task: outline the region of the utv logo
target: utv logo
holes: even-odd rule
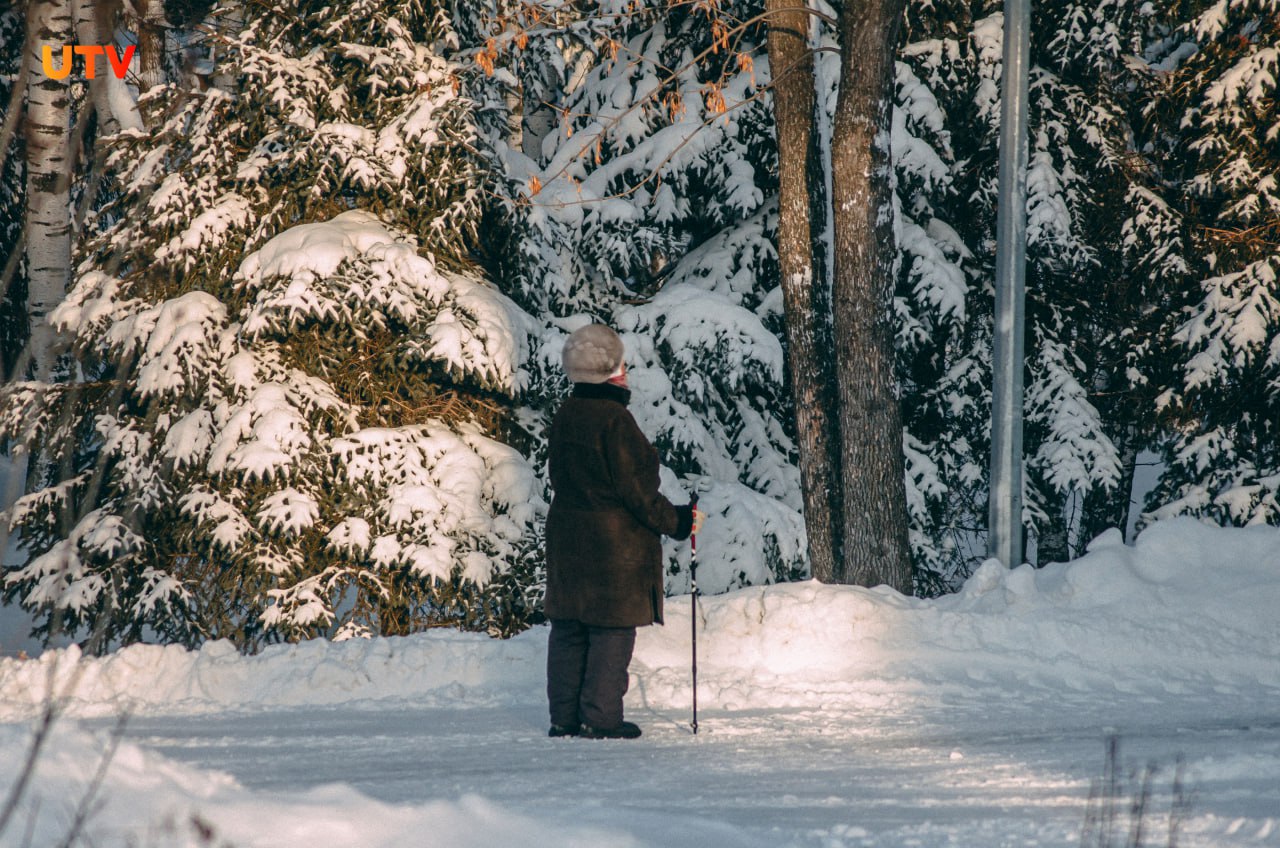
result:
[[[110,65],[113,74],[120,79],[124,79],[136,51],[136,45],[128,45],[121,56],[114,45],[64,45],[61,49],[61,66],[55,70],[53,62],[53,47],[45,44],[42,48],[42,67],[45,74],[51,79],[60,80],[65,78],[71,73],[74,56],[78,55],[84,57],[85,76],[89,79],[95,79],[97,70],[97,58],[105,56]]]

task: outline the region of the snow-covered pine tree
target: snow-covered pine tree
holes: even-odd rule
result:
[[[546,329],[534,343],[532,401],[545,416],[567,389],[558,366],[564,334],[591,316],[617,327],[627,344],[634,415],[681,481],[664,474],[670,495],[679,503],[697,485],[703,508],[716,517],[707,526],[699,582],[705,592],[792,578],[802,573],[805,547],[781,347],[781,302],[772,234],[776,223],[774,145],[765,84],[769,78],[762,21],[736,30],[730,22],[752,20],[762,5],[653,2],[603,4],[582,17],[569,16],[562,4],[551,3],[458,16],[494,27],[471,34],[494,71],[487,79],[488,144],[507,176],[509,197],[502,240],[491,247],[496,274],[511,282],[514,296],[531,312],[545,316]],[[669,590],[687,589],[671,548]]]
[[[968,3],[908,6],[905,37],[896,70],[897,99],[892,140],[896,179],[899,274],[895,303],[897,327],[897,364],[903,414],[905,471],[917,594],[944,592],[969,572],[974,533],[983,522],[986,463],[982,456],[989,438],[987,421],[990,405],[990,312],[981,285],[982,228],[995,220],[985,210],[969,209],[963,193],[965,131],[953,138],[953,127],[963,128],[970,119],[962,100],[975,84]]]
[[[897,304],[911,534],[919,591],[939,592],[960,578],[982,557],[981,529],[985,526],[993,241],[1000,30],[999,3],[933,3],[908,9],[909,42],[898,66],[898,116],[893,137],[899,196],[899,247],[902,255]],[[1092,309],[1107,290],[1133,290],[1120,263],[1118,226],[1096,223],[1121,220],[1128,182],[1124,111],[1117,101],[1138,23],[1131,3],[1098,10],[1060,2],[1051,19],[1058,25],[1037,44],[1031,205],[1034,370],[1029,384],[1034,509],[1028,517],[1046,539],[1059,530],[1060,542],[1042,547],[1041,557],[1079,549],[1099,520],[1093,515],[1115,516],[1127,464],[1121,462],[1119,436],[1132,433],[1129,420],[1105,421],[1099,404],[1126,411],[1135,352],[1150,341],[1123,330],[1134,325],[1133,314]],[[540,43],[529,22],[489,32],[488,59],[507,95],[492,94],[493,135],[512,147],[510,128],[521,125],[524,157],[504,155],[516,190],[532,200],[518,215],[512,244],[498,252],[511,259],[509,275],[528,280],[529,309],[561,315],[590,310],[609,320],[613,301],[645,293],[646,258],[678,248],[679,229],[651,225],[696,219],[696,214],[729,206],[715,194],[718,183],[670,178],[680,172],[653,152],[667,153],[680,120],[653,120],[659,109],[628,108],[637,91],[687,105],[688,96],[656,87],[665,78],[655,68],[678,69],[692,52],[662,54],[683,36],[668,14],[633,6],[608,11],[631,28],[609,28],[607,35],[589,30],[594,17],[557,28],[557,49],[564,49],[552,65],[569,95],[546,83],[548,63],[539,58],[535,75],[521,70],[521,56],[556,53]],[[531,121],[514,119],[508,104],[559,95],[549,111],[562,119],[554,129],[530,141]],[[819,55],[819,102],[825,107],[828,140],[834,100],[833,54]],[[689,218],[654,219],[654,200],[672,188]],[[764,291],[772,291],[774,267],[748,264]],[[713,122],[707,136],[719,142],[710,150],[733,152]],[[768,68],[761,58],[751,63],[757,85],[764,87]],[[755,189],[770,203],[772,183],[755,178]],[[663,278],[667,287],[686,279],[677,271]],[[753,17],[745,8],[729,10],[739,21]],[[554,364],[555,343],[539,359]],[[711,32],[709,17],[691,22]],[[738,260],[715,263],[737,272]],[[546,384],[555,397],[554,367]],[[781,430],[790,429],[790,416],[780,416]],[[715,77],[702,70],[696,85]]]
[[[1135,81],[1130,57],[1138,51],[1143,24],[1138,3],[1042,3],[1032,49],[1029,191],[1027,449],[1029,520],[1042,562],[1075,554],[1102,528],[1122,523],[1139,435],[1150,430],[1150,416],[1135,415],[1147,376],[1138,368],[1154,334],[1149,291],[1123,254],[1120,222],[1136,215],[1141,174],[1125,141],[1130,131],[1128,93]],[[908,478],[917,565],[940,577],[934,589],[953,584],[984,556],[990,397],[990,345],[1002,23],[999,3],[940,2],[913,6],[908,13],[908,39],[899,63],[899,121],[894,140],[900,205],[899,362],[907,435]]]
[[[225,636],[245,650],[280,638],[398,633],[442,623],[506,633],[523,622],[533,577],[539,495],[531,468],[518,451],[493,439],[512,430],[511,395],[522,387],[530,318],[479,276],[465,258],[478,221],[484,172],[475,156],[471,102],[459,93],[458,67],[444,55],[457,42],[443,9],[417,0],[361,0],[338,7],[313,1],[287,6],[232,4],[224,31],[213,40],[209,84],[157,86],[147,107],[158,123],[150,134],[125,133],[110,155],[118,192],[99,214],[72,292],[52,317],[74,338],[83,380],[71,385],[20,383],[7,387],[0,430],[38,450],[58,454],[69,473],[18,502],[11,517],[31,558],[5,575],[5,595],[74,634],[93,628],[94,648],[151,637],[188,644]]]
[[[1175,273],[1186,274],[1185,296],[1170,305],[1169,347],[1175,366],[1156,402],[1168,428],[1163,473],[1147,504],[1154,518],[1186,513],[1229,524],[1280,523],[1280,185],[1280,125],[1277,121],[1277,80],[1280,76],[1280,4],[1273,0],[1177,3],[1160,19],[1165,28],[1150,49],[1150,61],[1166,79],[1162,95],[1151,110],[1160,133],[1151,143],[1168,150],[1161,197],[1148,201],[1164,220],[1182,216],[1183,230],[1165,238]]]
[[[1045,226],[1043,272],[1047,276],[1035,292],[1032,309],[1038,313],[1037,331],[1043,334],[1029,398],[1035,427],[1045,434],[1030,464],[1045,515],[1037,538],[1039,563],[1076,557],[1094,537],[1109,527],[1126,528],[1137,451],[1151,440],[1155,419],[1150,413],[1152,365],[1150,353],[1159,331],[1158,304],[1167,281],[1151,275],[1142,256],[1126,250],[1124,223],[1134,221],[1143,186],[1150,180],[1148,163],[1132,145],[1137,104],[1146,92],[1147,75],[1138,58],[1152,13],[1150,5],[1122,0],[1094,4],[1074,2],[1052,3],[1041,51],[1043,67],[1033,85],[1044,105],[1039,131],[1033,142],[1029,230],[1050,210],[1052,219],[1053,201],[1037,204],[1036,187],[1044,182],[1061,184],[1060,199],[1069,215],[1063,225]]]

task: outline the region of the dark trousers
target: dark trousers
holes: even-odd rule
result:
[[[551,724],[569,727],[581,723],[597,728],[616,728],[623,722],[623,697],[629,687],[628,666],[633,653],[636,631],[634,627],[617,628],[589,626],[575,620],[556,619],[551,621],[547,666],[547,689]]]

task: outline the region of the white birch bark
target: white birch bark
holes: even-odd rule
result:
[[[97,62],[97,74],[89,83],[91,101],[98,116],[101,135],[111,135],[123,129],[143,130],[143,122],[135,101],[126,81],[116,77],[106,56],[99,56]],[[71,0],[77,44],[88,45],[106,45],[116,48],[114,34],[107,16],[106,4],[99,0]]]
[[[57,353],[57,335],[48,323],[49,312],[66,296],[71,266],[71,238],[70,177],[73,164],[70,157],[70,76],[55,81],[43,72],[40,45],[60,45],[74,43],[70,0],[37,0],[32,11],[32,37],[29,41],[26,129],[27,182],[26,249],[28,288],[28,313],[31,329],[29,363],[35,379],[49,380]]]
[[[98,56],[95,77],[88,81],[90,98],[98,117],[99,126],[104,134],[111,134],[117,131],[119,127],[110,105],[107,87],[107,80],[115,78],[110,69],[110,65],[105,56]],[[82,45],[104,45],[110,42],[110,38],[105,38],[99,28],[95,13],[96,3],[91,0],[72,0],[72,10],[76,43]]]

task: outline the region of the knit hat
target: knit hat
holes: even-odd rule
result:
[[[589,324],[573,332],[566,341],[562,351],[563,367],[572,383],[604,383],[619,370],[622,364],[624,350],[622,340],[613,330],[603,324]]]

